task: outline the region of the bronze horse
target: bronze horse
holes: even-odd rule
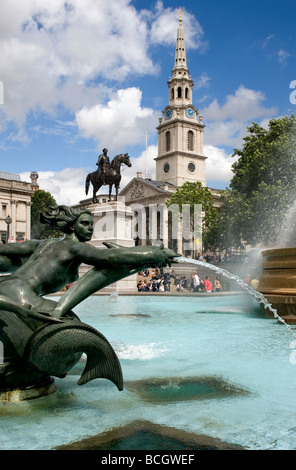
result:
[[[114,184],[116,191],[116,195],[115,199],[117,202],[119,186],[121,179],[121,173],[120,168],[122,163],[129,167],[133,166],[131,164],[129,154],[118,154],[112,161],[109,168],[107,168],[105,178],[105,183],[103,177],[101,174],[100,168],[96,171],[88,174],[86,179],[85,190],[87,196],[89,188],[91,182],[93,186],[93,195],[92,202],[94,203],[98,202],[96,195],[97,191],[104,185],[109,185],[109,200],[111,200],[112,187]]]

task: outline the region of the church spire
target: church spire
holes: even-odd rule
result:
[[[168,104],[163,111],[163,118],[159,118],[158,133],[158,154],[156,158],[156,180],[168,182],[176,187],[182,186],[186,181],[191,182],[199,181],[205,186],[205,157],[203,153],[203,133],[204,125],[197,109],[192,102],[192,95],[193,81],[190,75],[187,67],[184,36],[182,21],[182,12],[180,7],[178,25],[174,67],[168,81],[169,95],[169,100]]]
[[[193,80],[189,75],[189,71],[187,66],[185,45],[184,34],[182,23],[182,11],[180,6],[179,17],[179,23],[177,31],[177,35],[175,55],[175,60],[174,67],[172,71],[172,77],[170,77],[168,82],[169,90],[169,105],[172,106],[178,106],[176,107],[192,104],[192,94]]]
[[[173,75],[178,69],[182,69],[182,70],[186,69],[188,73],[186,59],[186,55],[185,46],[184,33],[182,23],[182,15],[181,17],[182,11],[180,6],[179,17],[179,26],[177,32],[176,50],[175,53],[175,62],[173,71]]]

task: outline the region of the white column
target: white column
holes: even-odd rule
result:
[[[178,231],[177,248],[177,252],[178,254],[183,255],[183,239],[182,222],[182,215],[179,219],[178,224]]]
[[[15,200],[11,200],[11,216],[12,222],[9,229],[9,234],[10,238],[14,237],[14,241],[16,241],[16,209],[17,201]]]
[[[31,237],[31,202],[26,202],[26,227],[25,240],[27,237],[28,241]]]

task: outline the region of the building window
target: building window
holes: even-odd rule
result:
[[[7,215],[7,206],[6,204],[2,204],[2,217],[4,217],[4,219]]]
[[[194,136],[193,131],[189,130],[191,131],[188,131],[188,149],[189,151],[193,151],[194,149]]]
[[[180,87],[178,87],[178,98],[182,98],[182,88]]]
[[[174,97],[174,88],[172,88],[171,91],[171,98],[173,101]]]
[[[185,98],[188,99],[188,97],[189,91],[187,87],[185,90]]]
[[[167,131],[165,137],[166,135],[166,151],[170,151],[171,147],[171,138],[170,133],[171,132]]]

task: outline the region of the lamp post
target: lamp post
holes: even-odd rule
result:
[[[8,215],[5,220],[5,221],[7,225],[7,242],[8,242],[10,234],[9,233],[9,227],[12,222],[12,220],[10,216]]]

